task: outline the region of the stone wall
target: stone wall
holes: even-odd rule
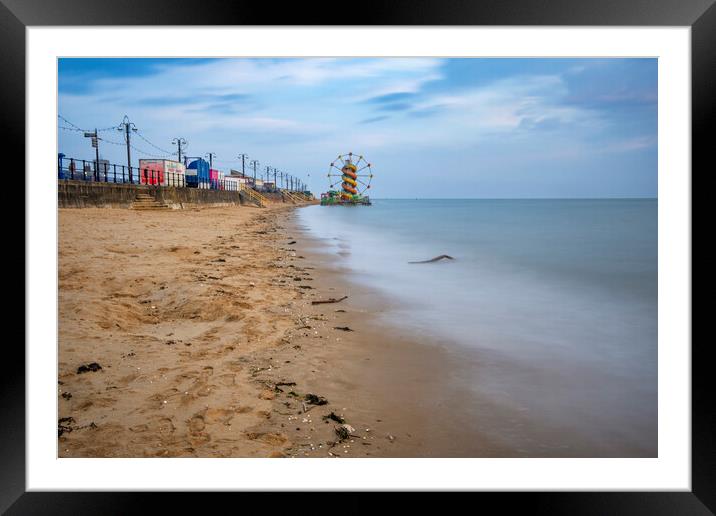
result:
[[[58,180],[58,207],[64,208],[104,207],[115,208],[129,208],[138,193],[146,193],[154,196],[156,200],[176,209],[188,208],[194,206],[221,206],[245,204],[253,203],[239,192],[198,189],[193,188],[153,187],[145,185],[104,183],[64,180]]]

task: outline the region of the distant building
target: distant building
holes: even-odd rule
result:
[[[231,168],[229,175],[229,176],[234,177],[241,177],[246,178],[247,176],[243,173],[239,171],[232,169]]]
[[[232,191],[238,191],[241,189],[241,185],[247,183],[247,178],[240,176],[235,176],[230,174],[230,175],[225,176],[224,181],[227,190]]]

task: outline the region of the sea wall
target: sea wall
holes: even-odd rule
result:
[[[58,207],[64,208],[104,207],[113,208],[129,208],[139,193],[152,195],[157,201],[164,203],[175,209],[181,209],[196,206],[223,206],[253,203],[239,192],[186,188],[163,187],[159,188],[145,185],[105,183],[100,183],[66,180],[58,180]]]

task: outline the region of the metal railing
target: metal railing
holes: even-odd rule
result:
[[[128,167],[95,160],[80,160],[72,158],[58,157],[58,179],[67,180],[123,184],[135,184],[159,187],[194,188],[239,192],[253,187],[230,178],[218,179],[200,178],[196,175],[190,175],[174,172],[167,172],[153,168]],[[258,193],[264,190],[253,189]],[[275,188],[267,191],[277,191]]]

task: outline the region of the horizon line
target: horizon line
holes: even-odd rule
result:
[[[648,196],[638,197],[632,196],[630,197],[373,197],[374,200],[658,200],[658,196]]]

